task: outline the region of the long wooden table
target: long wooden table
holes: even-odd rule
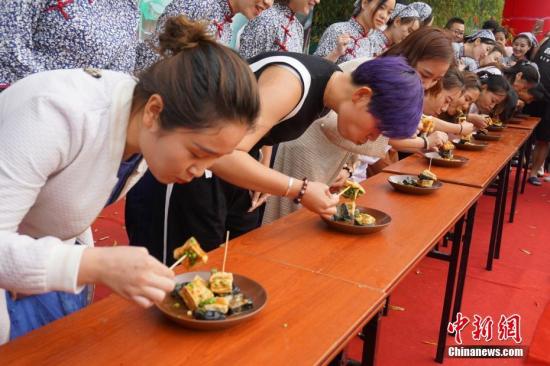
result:
[[[380,173],[364,182],[366,194],[358,198],[357,204],[385,212],[392,217],[392,223],[383,231],[366,236],[343,234],[329,230],[317,215],[305,210],[298,211],[281,219],[270,225],[265,225],[252,233],[236,239],[234,250],[268,260],[294,266],[384,291],[390,293],[399,282],[433,247],[476,201],[481,194],[481,189],[452,184],[444,184],[440,190],[433,194],[425,196],[408,195],[395,191],[386,180],[391,174]]]
[[[157,309],[142,309],[114,295],[94,304],[83,310],[30,333],[0,348],[0,364],[5,365],[76,365],[95,364],[114,365],[205,365],[223,364],[272,365],[288,365],[289,361],[297,365],[316,365],[329,363],[383,305],[385,295],[380,291],[295,267],[232,252],[228,257],[227,270],[247,276],[257,281],[266,289],[268,296],[267,305],[257,317],[241,325],[222,331],[208,332],[187,330],[164,318]],[[223,252],[219,250],[212,254],[208,267],[221,267]]]
[[[394,191],[387,181],[390,174],[380,173],[364,182],[366,193],[358,199],[358,204],[383,211],[392,216],[392,223],[381,232],[366,236],[346,235],[328,230],[318,216],[305,210],[298,211],[237,239],[234,250],[251,255],[323,274],[384,291],[388,296],[406,274],[417,265],[449,230],[453,229],[456,238],[451,255],[439,255],[449,262],[449,273],[444,297],[437,358],[442,360],[446,337],[446,327],[450,317],[453,297],[462,298],[464,279],[459,281],[455,291],[455,282],[462,236],[463,217],[469,212],[469,224],[465,234],[464,247],[469,248],[476,202],[482,192],[479,188],[450,184],[446,184],[436,193],[426,196],[407,195]],[[467,262],[461,265],[465,272]]]
[[[468,217],[463,251],[469,246],[476,200],[498,170],[503,170],[517,147],[530,131],[519,132],[506,131],[500,143],[492,143],[481,159],[472,160],[467,167],[471,175],[457,174],[457,170],[433,168],[446,184],[432,196],[412,196],[394,192],[386,180],[390,173],[379,174],[364,183],[367,193],[359,200],[360,204],[385,211],[393,217],[393,223],[382,232],[368,236],[352,236],[329,231],[318,216],[302,210],[231,241],[227,269],[254,279],[265,287],[269,296],[267,306],[259,316],[242,325],[220,332],[202,332],[187,330],[168,321],[155,309],[143,310],[113,295],[83,310],[31,333],[0,348],[1,364],[81,364],[89,362],[111,364],[208,364],[244,362],[248,364],[326,364],[336,356],[360,328],[372,323],[388,295],[453,225],[455,233],[449,270],[440,333],[439,346],[444,345],[446,334],[445,328],[454,292],[454,284],[465,215]],[[417,174],[427,167],[427,162],[413,156],[398,164],[399,173]],[[220,267],[222,250],[211,252],[208,267]],[[462,254],[460,266],[464,274],[467,263],[467,252]],[[476,155],[480,153],[460,151],[460,155]],[[461,285],[459,277],[456,296]]]
[[[454,155],[467,157],[469,160],[464,166],[455,168],[441,167],[432,165],[431,169],[438,177],[441,181],[485,189],[513,156],[521,145],[526,141],[530,132],[518,129],[510,130],[505,129],[501,134],[501,140],[488,142],[488,147],[481,151],[468,151],[455,149]],[[385,172],[397,174],[411,174],[415,175],[423,170],[428,168],[429,160],[423,157],[416,155],[412,156],[390,165],[384,169]]]
[[[540,118],[536,117],[527,117],[525,118],[521,118],[521,123],[517,124],[516,123],[512,124],[507,124],[507,128],[517,129],[534,130],[540,121]]]

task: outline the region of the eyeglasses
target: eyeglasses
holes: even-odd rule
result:
[[[453,33],[458,36],[464,36],[465,32],[460,30],[454,30]]]

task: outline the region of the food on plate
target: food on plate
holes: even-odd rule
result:
[[[334,220],[337,221],[345,222],[351,225],[364,226],[368,226],[376,224],[376,219],[372,216],[368,214],[362,212],[358,209],[354,209],[355,205],[352,203],[342,203],[337,206],[337,212],[334,216]]]
[[[208,255],[203,251],[198,242],[194,237],[191,237],[181,246],[177,248],[173,251],[173,255],[174,259],[178,260],[184,255],[187,257],[183,260],[182,264],[189,268],[193,266],[198,262],[205,264],[208,260]]]
[[[454,144],[450,141],[446,141],[445,144],[442,145],[439,150],[439,155],[443,158],[448,160],[452,160],[453,158],[453,151],[455,148]]]
[[[197,275],[191,282],[178,284],[172,293],[172,297],[180,302],[180,299],[188,309],[187,315],[198,320],[224,320],[227,316],[239,314],[253,309],[253,301],[245,296],[237,286],[233,283],[233,274],[228,272],[219,272],[212,268],[210,277],[208,281]],[[181,303],[175,302],[174,307],[180,307]]]
[[[403,180],[403,184],[405,185],[409,185],[424,188],[428,188],[432,187],[435,181],[437,181],[437,176],[429,170],[425,169],[427,170],[422,171],[418,176],[418,179],[408,178]]]
[[[341,191],[341,195],[346,198],[355,200],[354,199],[357,197],[365,193],[364,189],[360,184],[350,180],[347,180],[344,185],[344,189]]]
[[[233,277],[232,273],[224,272],[216,272],[218,271],[212,273],[209,281],[210,283],[210,288],[213,293],[218,294],[227,294],[232,292],[233,281]]]
[[[460,140],[460,144],[472,144],[472,134],[467,134],[469,135],[465,135],[461,136]]]
[[[432,187],[433,183],[437,180],[437,176],[429,170],[425,169],[427,170],[422,171],[418,176],[418,180],[417,182],[418,186],[427,188]]]
[[[195,276],[195,278],[190,282],[181,287],[181,288],[178,292],[179,295],[183,300],[185,304],[190,310],[197,310],[202,303],[203,305],[205,301],[210,299],[214,297],[213,293],[208,287],[208,282],[199,276]]]
[[[489,127],[490,126],[503,127],[503,123],[497,118],[492,118],[488,116],[485,119]]]

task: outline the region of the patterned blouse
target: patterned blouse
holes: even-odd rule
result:
[[[141,42],[138,46],[136,65],[136,72],[143,70],[155,63],[159,58],[158,53],[154,50],[158,45],[158,36],[163,30],[166,19],[173,16],[184,15],[192,20],[207,20],[209,23],[209,29],[215,36],[218,41],[227,45],[230,43],[232,35],[231,27],[232,19],[234,15],[228,0],[173,0],[165,9],[157,23],[156,29],[150,41]]]
[[[304,35],[303,26],[296,17],[295,13],[286,5],[274,4],[271,8],[264,11],[259,16],[252,20],[245,26],[240,38],[240,42],[239,51],[242,56],[247,59],[264,52],[273,51],[296,52],[303,53]]]
[[[132,73],[134,69],[138,36],[139,14],[136,0],[3,0],[0,9],[0,90],[4,89],[17,80],[31,74],[47,70],[92,67]]]
[[[364,47],[371,53],[369,54],[365,54],[361,57],[376,57],[383,53],[390,45],[391,43],[389,39],[384,32],[377,29],[373,29],[375,30],[371,31],[367,38],[368,46]]]
[[[357,58],[364,57],[372,57],[371,43],[366,39],[371,32],[367,33],[363,27],[355,18],[351,18],[349,21],[345,22],[334,23],[326,29],[321,38],[315,54],[324,58],[334,51],[337,45],[337,40],[339,36],[346,33],[350,35],[352,41],[350,43],[344,55],[338,58],[337,64]]]

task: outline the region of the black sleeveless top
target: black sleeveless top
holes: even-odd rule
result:
[[[294,140],[301,136],[315,120],[326,115],[331,110],[324,106],[323,97],[328,81],[334,73],[342,70],[335,64],[317,56],[288,52],[267,52],[254,57],[248,60],[252,70],[258,79],[266,68],[273,65],[284,65],[291,68],[300,76],[303,88],[302,96],[299,104],[288,116],[276,125],[264,136],[258,142],[252,150],[256,150],[266,145],[271,146],[282,142]]]

